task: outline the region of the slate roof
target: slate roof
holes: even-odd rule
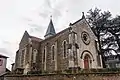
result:
[[[48,36],[49,35],[55,35],[56,34],[52,20],[53,19],[51,19],[47,29],[46,33],[44,37]]]
[[[31,39],[35,41],[38,41],[39,42],[43,40],[39,38],[34,36],[30,36]]]
[[[31,40],[40,42],[40,41],[44,40],[42,39],[34,36],[28,35],[30,34],[26,31],[25,31],[23,36],[20,42],[21,43],[24,36],[28,36],[26,37],[31,38]]]
[[[0,58],[8,58],[8,57],[1,54],[0,53]]]

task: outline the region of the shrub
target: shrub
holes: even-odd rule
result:
[[[39,71],[31,71],[27,72],[27,74],[41,74],[43,72]]]

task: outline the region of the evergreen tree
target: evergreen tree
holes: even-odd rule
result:
[[[96,8],[94,10],[90,9],[88,12],[87,17],[86,17],[88,21],[91,26],[92,29],[94,33],[98,39],[99,44],[100,44],[99,46],[100,50],[99,54],[101,54],[103,59],[103,64],[105,64],[105,56],[109,56],[114,54],[113,53],[118,55],[119,57],[119,54],[118,54],[120,51],[120,16],[118,16],[114,18],[111,17],[111,13],[108,11],[104,11],[103,13],[100,9]],[[105,67],[105,65],[102,66]]]

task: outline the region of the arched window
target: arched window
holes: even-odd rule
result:
[[[38,52],[37,49],[34,49],[33,52],[33,63],[36,63],[36,57]]]
[[[46,51],[44,47],[43,56],[43,62],[45,62],[45,57]]]
[[[55,49],[54,44],[51,49],[52,55],[52,60],[56,59],[55,58]]]
[[[25,59],[26,52],[24,47],[21,51],[22,55],[21,53],[21,65],[22,67],[25,63],[25,61],[26,57]]]
[[[44,70],[46,70],[46,62],[47,52],[47,48],[46,45],[43,49],[43,53],[42,58],[43,56],[43,62]]]
[[[63,57],[66,57],[67,55],[67,44],[66,40],[64,41],[63,42]]]

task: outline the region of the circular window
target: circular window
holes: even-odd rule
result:
[[[88,33],[84,31],[83,33],[82,31],[81,38],[82,36],[82,41],[86,44],[88,45],[90,42],[90,37]]]

